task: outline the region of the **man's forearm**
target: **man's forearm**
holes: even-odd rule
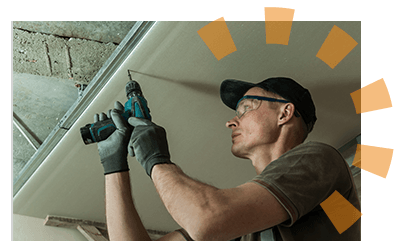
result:
[[[150,240],[150,238],[142,223],[134,205],[131,193],[129,171],[107,174],[105,177],[106,181],[105,185],[106,189],[106,214],[108,233],[111,240]]]
[[[206,226],[208,220],[214,216],[215,209],[215,205],[220,204],[221,200],[217,201],[220,196],[219,194],[221,190],[215,187],[202,183],[191,178],[184,174],[181,169],[173,164],[160,164],[153,167],[152,177],[154,184],[160,196],[168,211],[178,224],[185,228],[189,232],[202,232],[202,227]],[[190,235],[195,239],[197,235]]]

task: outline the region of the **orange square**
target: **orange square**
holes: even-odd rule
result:
[[[337,191],[336,191],[324,201],[320,204],[323,209],[339,233],[340,234],[347,230],[351,226],[362,216],[361,212],[357,209],[348,201]]]

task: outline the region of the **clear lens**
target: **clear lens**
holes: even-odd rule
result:
[[[256,99],[250,99],[244,98],[246,99],[241,100],[237,106],[236,111],[236,115],[238,116],[239,120],[246,112],[257,109],[260,105],[261,101]]]

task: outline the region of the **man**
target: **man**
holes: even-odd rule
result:
[[[123,106],[117,102],[114,109],[108,113],[118,128],[106,141],[98,143],[99,154],[105,171],[106,187],[106,212],[108,231],[111,240],[150,240],[137,213],[132,200],[127,160],[128,152],[138,160],[152,180],[165,206],[174,219],[182,228],[161,238],[161,240],[328,240],[360,240],[360,219],[340,235],[319,205],[336,190],[359,210],[360,205],[349,167],[340,154],[333,148],[325,144],[317,142],[303,143],[307,136],[312,130],[316,120],[315,109],[310,93],[291,78],[278,77],[267,79],[257,84],[234,80],[226,80],[222,82],[220,92],[222,101],[230,108],[236,110],[236,116],[225,125],[232,130],[232,152],[235,156],[251,160],[257,174],[253,179],[235,188],[221,189],[199,182],[184,174],[180,167],[171,162],[164,128],[149,121],[131,117],[128,122],[134,128],[133,132],[120,114],[123,110]],[[105,119],[106,114],[95,115],[95,121]]]

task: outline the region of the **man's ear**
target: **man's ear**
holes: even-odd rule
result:
[[[295,108],[293,104],[291,103],[286,103],[280,107],[280,110],[279,125],[282,125],[286,123],[293,117],[295,110]]]

